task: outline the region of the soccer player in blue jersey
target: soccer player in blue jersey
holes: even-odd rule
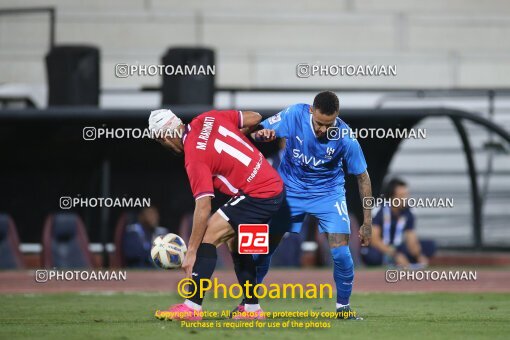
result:
[[[271,141],[277,138],[286,138],[286,144],[278,171],[285,184],[287,195],[286,204],[272,220],[270,227],[271,238],[270,253],[266,255],[254,255],[257,268],[257,283],[261,283],[268,271],[271,257],[279,242],[278,230],[281,236],[285,231],[300,232],[303,220],[307,214],[317,217],[320,232],[327,235],[334,264],[334,276],[337,292],[337,311],[341,318],[360,319],[351,309],[349,304],[354,276],[354,267],[348,244],[350,235],[350,224],[346,202],[344,185],[345,181],[343,168],[345,164],[348,173],[356,175],[361,199],[372,197],[370,178],[367,171],[367,165],[361,148],[357,140],[351,136],[349,126],[339,118],[339,99],[333,92],[326,91],[318,94],[315,98],[312,106],[305,104],[293,105],[262,122],[262,129],[253,133],[252,137],[258,141]],[[371,238],[372,215],[370,209],[364,209],[364,220],[359,232],[362,246],[368,246]],[[241,304],[237,309],[243,309]]]

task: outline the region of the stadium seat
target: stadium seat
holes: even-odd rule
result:
[[[43,233],[43,242],[42,263],[45,268],[91,268],[95,264],[91,253],[88,247],[89,243],[85,228],[81,219],[77,214],[71,213],[56,213],[48,216],[45,222]]]
[[[113,267],[117,268],[121,268],[125,266],[125,262],[124,258],[122,242],[126,226],[137,222],[137,216],[136,212],[132,211],[124,211],[120,216],[117,221],[115,230],[114,239],[115,249],[111,263]]]
[[[21,253],[19,249],[19,241],[17,231],[14,222],[10,216],[6,214],[0,213],[0,269],[19,269],[24,267],[23,259]]]

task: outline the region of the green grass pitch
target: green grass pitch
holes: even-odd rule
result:
[[[398,294],[382,293],[354,294],[350,303],[365,320],[361,321],[347,321],[324,319],[318,321],[330,322],[331,328],[313,329],[294,328],[278,329],[267,328],[234,330],[225,328],[203,329],[184,328],[177,322],[155,320],[153,316],[154,310],[163,308],[182,300],[175,295],[150,293],[82,293],[77,294],[27,295],[0,295],[0,339],[34,338],[57,339],[188,339],[272,339],[370,339],[418,338],[423,339],[471,339],[475,338],[508,339],[510,331],[510,294],[486,293],[469,294],[455,293],[406,293]],[[261,302],[266,311],[294,311],[298,310],[329,311],[334,307],[334,300],[301,300],[297,299],[265,300]],[[209,299],[204,304],[206,310],[229,310],[235,306],[235,300]],[[229,321],[219,318],[207,321],[224,323]],[[283,322],[290,319],[273,319],[265,322]],[[304,319],[291,319],[303,322],[311,321]]]

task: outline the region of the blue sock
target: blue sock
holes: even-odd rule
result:
[[[283,236],[276,236],[275,239],[271,240],[270,241],[268,254],[254,254],[253,257],[256,267],[256,276],[257,284],[262,283],[269,270],[272,256],[275,252]]]
[[[256,267],[256,280],[257,284],[262,283],[269,270],[272,255],[272,251],[268,254],[259,254],[253,255]]]
[[[352,257],[348,245],[332,248],[331,252],[334,262],[334,278],[336,286],[337,292],[337,303],[344,305],[349,304],[349,300],[351,295],[354,276],[354,267]]]

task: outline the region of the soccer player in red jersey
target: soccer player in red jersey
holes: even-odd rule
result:
[[[200,279],[210,279],[214,271],[217,257],[216,247],[236,236],[238,224],[267,224],[272,215],[278,211],[284,200],[285,195],[282,179],[260,152],[248,139],[244,134],[255,128],[261,120],[260,114],[250,111],[208,111],[194,118],[190,124],[186,125],[170,110],[157,110],[150,113],[149,128],[157,136],[156,140],[164,146],[179,155],[184,152],[186,169],[194,197],[196,201],[191,235],[186,256],[182,267],[185,272],[200,288]],[[247,300],[245,307],[246,317],[239,314],[237,318],[263,318],[263,313],[253,292],[253,288],[256,284],[256,270],[252,255],[239,255],[236,249],[231,249],[239,282],[243,286],[247,280],[252,289],[246,292]],[[168,311],[156,311],[156,317],[161,319],[200,320],[201,316],[194,311],[201,311],[203,296],[197,289],[197,293],[182,304],[172,306]],[[211,207],[211,200],[214,196],[214,188],[233,197],[210,217]]]

